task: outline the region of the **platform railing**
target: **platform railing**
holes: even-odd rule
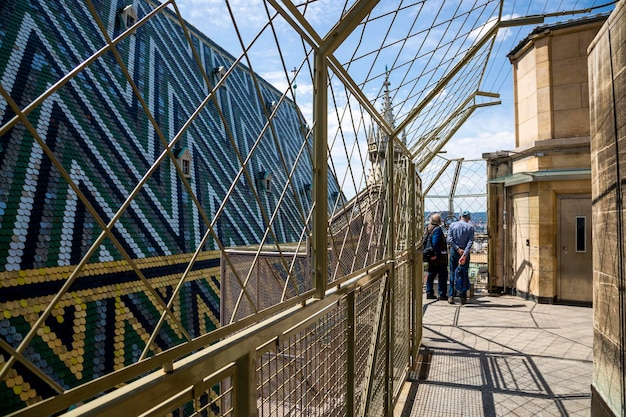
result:
[[[336,415],[387,415],[388,383],[392,380],[396,395],[408,365],[408,354],[411,342],[408,308],[396,317],[389,317],[389,283],[393,262],[382,264],[368,274],[360,274],[327,292],[323,300],[311,300],[290,308],[264,321],[190,355],[76,409],[67,415],[109,415],[113,413],[158,416],[181,410],[188,416],[210,410],[210,415],[233,416],[247,415],[270,416],[305,415],[319,416]],[[410,303],[410,292],[401,292],[395,295],[393,302],[408,307]],[[387,364],[390,353],[396,361],[395,369],[389,369]],[[397,270],[408,277],[409,262]],[[394,323],[396,334],[389,334],[390,323]]]

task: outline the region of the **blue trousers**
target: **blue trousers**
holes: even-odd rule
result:
[[[450,256],[450,277],[448,289],[448,296],[453,297],[455,293],[454,284],[454,272],[458,266],[461,255],[454,251],[451,251]],[[462,291],[459,295],[461,299],[465,300],[467,297],[467,291]],[[470,260],[469,253],[466,259],[466,265],[469,265]]]

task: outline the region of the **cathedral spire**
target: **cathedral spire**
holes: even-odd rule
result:
[[[371,170],[368,176],[368,184],[376,184],[382,181],[389,137],[385,130],[377,126],[372,126],[371,130],[367,134],[367,138],[369,158],[372,165]],[[382,115],[386,123],[393,129],[395,129],[395,117],[393,113],[389,87],[390,85],[389,78],[390,72],[387,66],[385,69],[385,79],[383,83],[383,92]],[[395,160],[395,148],[391,160]]]
[[[386,71],[385,80],[383,84],[384,88],[383,105],[383,117],[386,122],[393,128],[395,128],[395,124],[393,112],[391,102],[389,86],[390,86],[389,77],[389,71],[386,66]]]

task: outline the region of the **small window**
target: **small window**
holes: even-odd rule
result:
[[[138,21],[137,14],[133,6],[134,5],[127,5],[118,13],[121,30],[125,30],[132,26]]]
[[[215,77],[215,83],[219,82],[222,78],[224,78],[227,72],[226,68],[223,66],[219,66],[214,68],[213,73]],[[226,83],[222,84],[222,87],[226,87]]]
[[[257,185],[259,189],[264,191],[269,192],[271,191],[271,183],[272,175],[270,172],[266,171],[259,171],[256,177]]]
[[[576,216],[576,252],[586,252],[586,217],[582,216]]]
[[[174,155],[176,158],[176,162],[178,163],[183,174],[187,179],[191,179],[191,162],[192,160],[191,155],[186,146],[182,148],[174,150]]]
[[[278,104],[277,101],[273,100],[266,103],[267,108],[270,113],[274,111],[276,108]]]
[[[219,66],[214,68],[214,73],[219,79],[223,78],[226,74],[226,68],[223,66]]]

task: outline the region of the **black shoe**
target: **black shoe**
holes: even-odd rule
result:
[[[427,297],[425,298],[430,299],[437,299],[437,297],[435,295],[431,294],[427,294]]]
[[[448,299],[448,303],[451,304],[455,304],[454,301],[454,297],[451,297]]]
[[[466,304],[466,299],[461,299],[461,303],[462,305]]]
[[[448,299],[448,297],[446,296],[441,295],[443,296],[439,296],[436,298],[440,301],[447,301]]]

